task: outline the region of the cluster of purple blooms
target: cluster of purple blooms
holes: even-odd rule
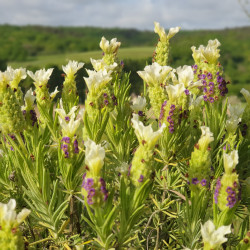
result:
[[[241,132],[243,136],[246,136],[248,127],[247,124],[244,123],[242,126],[242,131]]]
[[[169,132],[172,133],[174,132],[174,122],[172,118],[173,114],[174,116],[175,107],[176,109],[175,105],[172,104],[170,107],[169,116],[168,115],[167,120],[169,124],[168,129],[169,127]]]
[[[202,82],[204,88],[203,89],[204,94],[206,94],[203,97],[205,102],[209,101],[211,103],[218,99],[218,96],[211,96],[215,94],[215,85],[218,86],[219,92],[219,93],[221,96],[225,96],[228,92],[227,86],[226,85],[230,82],[226,82],[224,78],[221,76],[219,70],[216,74],[216,79],[214,79],[214,77],[212,73],[210,72],[202,72],[202,70],[199,70],[199,74],[197,76]],[[197,72],[198,66],[196,65],[192,65],[193,71],[195,75]],[[216,85],[215,83],[216,80]]]
[[[142,176],[141,174],[138,180],[138,182],[143,182],[144,178],[143,174]]]
[[[90,206],[91,205],[95,202],[93,202],[93,198],[96,194],[96,189],[94,187],[94,182],[93,178],[87,178],[86,180],[86,172],[83,176],[83,180],[82,187],[83,188],[88,192],[87,198],[87,202]],[[108,192],[106,188],[106,184],[103,178],[100,178],[99,181],[101,185],[101,187],[100,189],[104,197],[104,201],[106,201],[108,197]]]
[[[214,199],[216,204],[218,204],[218,199],[219,191],[221,187],[221,183],[220,178],[218,178],[216,184],[214,195]]]
[[[161,107],[160,113],[159,120],[160,121],[163,119],[165,111],[165,106],[167,105],[167,101],[164,101]],[[161,122],[159,122],[159,127],[161,127]]]
[[[36,113],[34,110],[30,110],[29,112],[30,114],[30,118],[32,122],[32,126],[35,126],[33,125],[37,122],[37,118]],[[23,115],[25,116],[27,112],[25,111],[27,110],[23,110]]]
[[[109,98],[107,93],[105,93],[103,94],[104,100],[104,105],[107,106],[108,106],[109,102],[110,103],[108,99]],[[112,95],[111,99],[112,99],[114,105],[117,106],[117,99],[115,95]]]
[[[197,185],[200,183],[203,187],[207,185],[207,180],[205,179],[201,179],[203,180],[199,181],[198,178],[192,178],[192,184]],[[190,182],[187,183],[190,184]]]
[[[237,200],[236,193],[234,189],[237,188],[237,184],[235,181],[233,185],[234,186],[233,188],[229,186],[227,187],[226,191],[228,195],[227,198],[228,203],[226,205],[230,208],[234,207],[235,203],[236,205]]]
[[[62,142],[63,142],[61,146],[62,151],[63,149],[64,155],[65,158],[69,158],[69,148],[70,144],[69,146],[71,140],[70,137],[63,137],[61,141]],[[74,151],[75,154],[78,154],[79,153],[78,142],[76,138],[73,143]]]

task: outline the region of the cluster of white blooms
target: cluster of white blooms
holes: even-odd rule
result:
[[[155,62],[151,65],[149,65],[144,68],[144,71],[139,71],[137,72],[142,79],[150,86],[159,85],[165,83],[167,79],[169,79],[171,75],[169,74],[172,69],[171,67],[167,66],[162,66],[160,65],[156,62]]]
[[[91,93],[96,93],[108,83],[112,78],[109,71],[108,73],[106,69],[103,70],[97,71],[87,70],[87,72],[89,76],[88,78],[86,77],[84,77],[84,79],[88,87],[89,91],[93,92]]]
[[[144,125],[139,119],[139,115],[135,114],[133,114],[133,118],[131,119],[135,132],[136,135],[140,143],[146,142],[148,146],[150,149],[154,147],[157,141],[161,135],[163,131],[166,126],[165,124],[162,125],[160,129],[154,132],[151,125],[145,126]]]
[[[220,56],[220,50],[217,48],[221,45],[220,42],[216,39],[214,40],[210,40],[209,39],[208,44],[206,47],[202,45],[201,44],[197,50],[195,46],[190,47],[192,48],[193,53],[192,55],[196,62],[205,61],[209,62],[210,63],[217,63],[218,59]]]
[[[0,204],[0,224],[2,228],[9,229],[16,227],[24,221],[26,217],[30,214],[31,211],[25,208],[18,214],[17,214],[15,210],[16,206],[16,202],[14,199],[10,199],[10,200],[7,204],[1,203]]]
[[[180,28],[181,27],[170,28],[168,35],[167,33],[166,35],[165,30],[163,27],[162,28],[158,22],[154,22],[155,28],[154,27],[155,34],[156,32],[159,36],[161,41],[166,41],[173,37],[175,34],[179,32]]]
[[[69,79],[74,79],[75,75],[79,69],[83,67],[84,65],[85,64],[81,62],[77,63],[79,62],[73,60],[73,61],[70,60],[66,66],[62,66],[62,68],[65,73]]]
[[[211,220],[209,220],[203,225],[201,225],[201,232],[204,244],[204,249],[207,250],[214,249],[218,249],[223,243],[227,241],[227,238],[224,236],[227,234],[231,233],[230,225],[228,226],[222,226],[220,227],[216,230],[215,226]]]

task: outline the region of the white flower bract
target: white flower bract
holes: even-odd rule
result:
[[[154,32],[158,34],[160,38],[161,41],[163,42],[168,40],[174,36],[175,34],[179,32],[180,28],[181,27],[178,27],[170,28],[169,32],[167,35],[164,28],[160,26],[159,22],[154,22],[155,27],[154,28]]]
[[[138,98],[134,98],[133,102],[133,106],[132,104],[131,107],[134,111],[138,112],[139,111],[143,111],[147,103],[146,102],[146,98],[141,96],[136,97]]]
[[[207,249],[216,249],[222,245],[220,244],[222,244],[227,241],[227,237],[223,237],[227,234],[231,233],[230,225],[228,226],[223,226],[219,227],[216,231],[215,226],[211,220],[209,220],[203,225],[201,225],[201,232],[203,240],[205,246],[209,246],[211,248],[204,248]]]
[[[24,97],[25,103],[25,107],[22,107],[22,109],[32,109],[33,107],[34,102],[36,98],[33,94],[32,88],[30,88],[26,93]]]
[[[115,61],[113,64],[109,65],[102,59],[97,60],[90,58],[91,63],[94,69],[94,70],[98,71],[102,70],[106,70],[107,72],[111,71],[113,72],[118,65]]]
[[[84,79],[88,87],[89,91],[96,92],[98,91],[98,89],[103,87],[113,78],[110,76],[110,72],[107,72],[107,70],[103,70],[97,71],[87,70],[87,72],[89,76],[88,78],[86,77],[84,77]]]
[[[51,68],[47,70],[43,69],[39,70],[34,73],[31,71],[27,71],[28,75],[34,80],[34,85],[37,87],[44,85],[46,85],[53,71],[53,68]]]
[[[142,79],[150,86],[159,85],[165,82],[170,76],[170,74],[169,74],[172,69],[171,67],[167,66],[162,66],[160,65],[156,62],[155,62],[151,65],[149,65],[144,68],[144,71],[137,71],[137,72]]]
[[[201,126],[201,129],[202,133],[201,137],[198,142],[199,146],[200,149],[203,150],[207,150],[208,146],[210,142],[214,141],[213,133],[211,132],[209,127],[203,126]]]
[[[68,78],[74,78],[74,76],[77,72],[78,70],[84,66],[84,63],[75,61],[74,60],[72,61],[70,60],[66,66],[62,66],[63,71],[64,71]]]
[[[239,161],[238,152],[237,150],[235,150],[231,151],[231,152],[227,154],[224,151],[223,155],[224,167],[226,173],[228,174],[232,173],[232,172],[235,168]]]
[[[85,142],[86,151],[85,149],[85,162],[88,167],[90,171],[94,176],[98,176],[100,175],[100,171],[102,167],[104,164],[105,152],[104,148],[100,145],[98,145],[93,141],[89,139]]]
[[[133,114],[133,118],[131,119],[135,133],[140,143],[144,143],[145,142],[147,146],[151,149],[154,147],[157,142],[163,131],[166,126],[165,123],[163,123],[160,129],[154,132],[151,125],[145,126],[143,124],[140,120],[139,122],[139,117],[137,114]]]
[[[117,42],[117,38],[114,38],[110,40],[110,42],[104,37],[102,37],[100,44],[100,48],[102,49],[104,53],[110,54],[112,53],[116,53],[121,44],[120,42]]]
[[[26,217],[30,214],[31,211],[25,208],[17,215],[15,210],[16,206],[16,202],[14,199],[10,199],[8,203],[7,204],[1,203],[0,204],[0,225],[3,227],[9,228],[18,226],[18,225],[24,221]]]
[[[169,99],[171,103],[173,103],[177,101],[180,96],[184,93],[185,89],[184,84],[182,83],[178,83],[180,84],[173,85],[169,85],[165,87],[168,94]]]
[[[60,99],[60,108],[55,109],[55,111],[59,114],[60,118],[65,120],[65,117],[68,117],[70,121],[72,118],[74,121],[75,117],[75,111],[77,110],[77,106],[73,106],[68,114],[66,114],[65,109],[64,111],[62,99]]]

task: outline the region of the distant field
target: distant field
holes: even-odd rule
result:
[[[20,62],[10,62],[7,64],[15,68],[22,67],[28,68],[30,66],[36,66],[41,68],[46,66],[49,65],[55,65],[61,68],[61,66],[66,64],[70,60],[75,60],[83,62],[89,62],[91,58],[96,59],[100,59],[102,56],[102,52],[103,51],[100,50],[96,51],[92,51],[80,53],[68,53],[64,54],[46,55],[33,57],[31,60]],[[152,56],[154,49],[153,47],[132,47],[128,48],[121,48],[119,49],[119,53],[118,55],[120,59],[145,59]]]

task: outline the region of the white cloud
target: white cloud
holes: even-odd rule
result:
[[[158,21],[163,26],[167,28],[174,26],[180,26],[184,29],[208,29],[221,28],[250,25],[250,20],[243,11],[237,0],[224,0],[222,1],[214,0],[127,0],[57,0],[0,0],[0,24],[7,23],[20,25],[31,24],[35,24],[55,26],[83,26],[120,27],[146,29],[153,30],[153,22]]]

